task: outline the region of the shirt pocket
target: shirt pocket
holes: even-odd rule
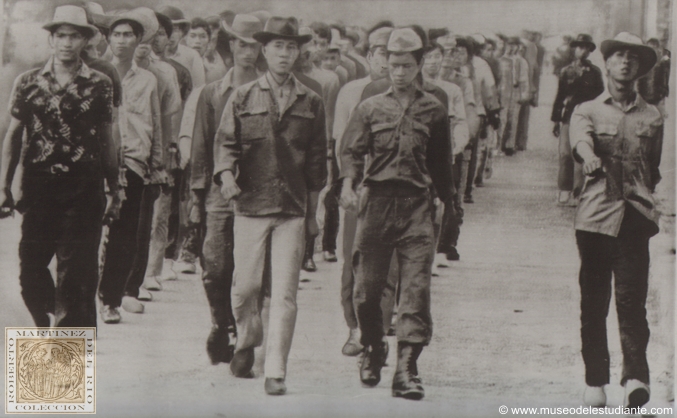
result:
[[[137,90],[132,89],[127,95],[126,99],[124,103],[127,112],[139,115],[147,116],[151,116],[151,109],[150,90],[146,91],[141,89]]]
[[[307,143],[310,136],[313,132],[313,128],[316,115],[308,109],[298,109],[292,108],[288,114],[288,131],[290,135],[290,141],[294,144],[304,148]]]
[[[597,141],[595,141],[595,154],[601,157],[604,156],[620,156],[622,153],[622,147],[620,143],[620,139],[618,133],[618,124],[604,123],[596,126],[596,133]]]
[[[244,110],[237,116],[240,122],[240,137],[243,143],[264,139],[269,131],[269,124],[268,120],[269,112],[267,108],[263,107],[258,107]]]
[[[376,123],[371,126],[371,133],[373,140],[373,148],[376,153],[387,152],[397,148],[397,141],[395,137],[397,129],[397,123],[393,122],[384,122],[382,123]]]
[[[645,155],[648,155],[651,151],[655,142],[658,131],[662,126],[663,124],[662,120],[655,120],[657,121],[650,122],[640,121],[637,126],[635,130],[635,134],[639,139],[639,144],[641,152]]]

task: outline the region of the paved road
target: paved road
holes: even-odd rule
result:
[[[360,387],[356,359],[342,356],[340,351],[347,334],[339,302],[340,264],[319,262],[316,274],[303,273],[298,299],[299,313],[288,369],[288,395],[280,398],[267,397],[263,392],[262,351],[257,350],[256,379],[244,380],[231,377],[227,365],[210,366],[204,347],[210,325],[207,301],[197,275],[182,275],[178,281],[167,282],[143,315],[123,314],[122,324],[99,326],[97,358],[98,415],[105,416],[313,416],[498,416],[498,405],[521,406],[577,407],[582,403],[583,367],[580,352],[577,272],[579,264],[572,226],[574,209],[556,207],[556,141],[550,136],[549,105],[532,109],[529,151],[496,160],[493,178],[474,194],[476,203],[467,207],[459,248],[461,259],[433,280],[432,295],[434,338],[420,358],[419,369],[426,388],[426,399],[419,403],[391,398],[390,385],[394,370],[396,341],[390,337],[391,352],[381,385],[371,390]],[[652,274],[648,307],[652,334],[649,350],[654,406],[665,406],[673,375],[667,372],[673,338],[671,322],[674,268],[673,242],[674,218],[665,217],[662,233],[652,240]],[[0,223],[0,325],[5,326],[32,326],[21,299],[17,279],[18,264],[16,254],[19,226],[19,218]],[[621,352],[614,313],[609,319],[612,360],[612,383],[608,390],[610,407],[622,404],[622,390],[619,386]],[[554,79],[545,77],[541,102],[551,103]],[[666,202],[675,196],[664,191]],[[663,162],[674,167],[673,158]]]

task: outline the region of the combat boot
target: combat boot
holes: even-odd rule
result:
[[[412,400],[421,400],[424,396],[424,389],[418,374],[417,366],[416,362],[423,348],[423,344],[415,344],[404,342],[398,342],[398,358],[396,371],[393,379],[392,392],[393,397],[400,397]]]
[[[382,343],[366,347],[363,353],[360,368],[360,379],[363,385],[369,387],[375,386],[380,382],[381,376],[381,370],[384,363],[385,353],[385,349]]]

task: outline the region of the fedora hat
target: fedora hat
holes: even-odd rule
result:
[[[258,41],[252,36],[263,29],[263,24],[257,17],[247,14],[236,14],[230,26],[225,20],[221,20],[221,25],[224,31],[236,38],[248,43],[254,43]]]
[[[576,38],[569,43],[570,47],[573,48],[580,46],[589,48],[590,52],[594,51],[596,49],[596,45],[593,41],[592,35],[584,34],[579,34]]]
[[[96,27],[88,23],[86,10],[82,7],[70,5],[64,5],[56,8],[51,22],[43,25],[44,29],[52,32],[61,25],[70,25],[82,29],[87,33],[87,37],[90,38],[94,36],[98,31]]]
[[[140,24],[143,29],[143,35],[140,43],[148,43],[154,36],[159,28],[159,24],[154,11],[146,7],[140,7],[115,15],[111,21],[111,27],[115,25],[118,22],[124,20],[130,20]]]
[[[282,39],[293,40],[297,42],[299,46],[308,42],[312,39],[312,35],[308,34],[304,35],[299,35],[298,30],[298,23],[296,19],[292,17],[286,18],[274,16],[268,19],[263,30],[253,34],[253,38],[262,44],[265,45],[273,39]]]
[[[179,25],[190,28],[190,20],[186,18],[183,12],[179,8],[172,6],[165,6],[156,11],[160,13],[170,18],[170,19],[174,25]]]
[[[621,49],[630,49],[638,55],[639,59],[639,67],[637,77],[638,78],[649,72],[653,67],[657,61],[657,56],[654,50],[650,46],[644,45],[640,37],[636,35],[626,32],[621,32],[612,39],[603,41],[601,44],[600,49],[605,60],[609,58],[612,54]]]

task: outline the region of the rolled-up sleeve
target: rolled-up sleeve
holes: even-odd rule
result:
[[[317,96],[317,103],[312,104],[315,109],[315,116],[313,126],[313,130],[306,153],[306,160],[304,170],[305,178],[308,191],[313,192],[318,192],[322,190],[326,183],[327,171],[326,161],[327,147],[325,112],[321,99]]]
[[[367,109],[364,102],[355,108],[351,115],[345,131],[342,138],[343,148],[340,156],[341,162],[341,178],[350,178],[355,180],[361,177],[364,169],[364,158],[369,149],[371,140],[370,133],[370,127],[367,121]]]
[[[583,142],[589,144],[592,149],[594,149],[594,141],[593,137],[595,130],[593,121],[586,109],[586,105],[578,105],[575,109],[572,115],[570,125],[569,139],[573,157],[577,162],[581,163],[583,162],[576,149],[579,143]]]
[[[214,164],[214,182],[221,185],[220,174],[225,171],[232,171],[235,175],[237,163],[241,155],[241,144],[239,140],[239,135],[236,135],[237,130],[237,120],[235,116],[235,103],[240,101],[238,92],[236,91],[230,97],[224,109],[214,140],[215,159]],[[326,149],[322,150],[323,156],[322,158],[324,162]]]

